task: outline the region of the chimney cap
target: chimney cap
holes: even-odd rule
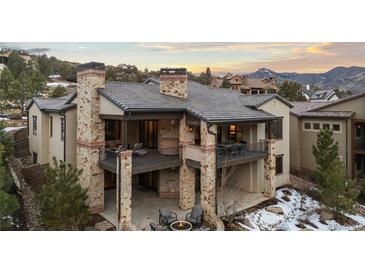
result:
[[[187,72],[186,68],[161,68],[160,71],[160,75],[186,75],[187,73]]]
[[[94,62],[88,62],[90,63],[85,63],[78,66],[77,68],[77,72],[79,72],[90,69],[97,70],[105,70],[105,65],[104,63]]]

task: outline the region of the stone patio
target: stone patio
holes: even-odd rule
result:
[[[179,207],[179,199],[159,198],[157,192],[153,190],[149,190],[139,186],[140,185],[134,185],[132,191],[132,222],[137,230],[150,230],[149,224],[152,222],[158,224],[159,220],[159,208],[167,208],[177,214],[179,220],[185,220],[185,215],[192,210],[181,210]],[[116,226],[117,224],[116,199],[116,189],[105,190],[105,206],[104,211],[100,214],[107,220]],[[200,193],[196,195],[196,205],[200,205]]]

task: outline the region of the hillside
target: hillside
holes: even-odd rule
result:
[[[365,92],[365,67],[357,67],[354,66],[350,67],[336,67],[324,73],[293,73],[289,72],[279,73],[266,68],[262,68],[253,73],[249,73],[249,77],[256,78],[262,78],[270,76],[273,76],[277,78],[279,82],[285,81],[285,80],[298,82],[303,85],[307,85],[316,86],[322,89],[333,89],[337,88],[343,90],[350,90],[354,93]]]

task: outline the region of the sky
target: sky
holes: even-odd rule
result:
[[[83,43],[73,42],[12,43],[0,42],[0,48],[13,48],[29,50],[34,53],[57,57],[58,59],[83,63],[93,61],[103,62],[108,65],[129,64],[135,65],[140,69],[157,70],[162,67],[185,67],[194,73],[205,71],[206,67],[210,67],[213,73],[218,75],[228,72],[236,73],[253,72],[261,68],[267,68],[279,72],[317,73],[327,71],[337,66],[365,66],[365,43],[353,43],[349,42],[343,43],[327,43],[323,42],[311,43],[237,43],[208,42],[202,43],[162,43],[98,42]]]

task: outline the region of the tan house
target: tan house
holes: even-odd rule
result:
[[[291,170],[293,173],[300,172],[309,174],[316,169],[316,165],[314,157],[312,153],[312,146],[316,144],[317,136],[318,132],[324,128],[330,128],[334,134],[334,139],[338,142],[340,158],[342,160],[347,171],[348,176],[352,178],[365,175],[365,92],[330,103],[320,102],[296,102],[290,112],[290,146]]]
[[[53,156],[76,164],[83,172],[79,183],[89,189],[89,205],[92,212],[99,213],[120,229],[148,229],[149,222],[158,222],[158,208],[166,207],[178,213],[181,218],[194,206],[198,205],[203,208],[205,219],[218,227],[220,221],[219,216],[229,213],[228,207],[234,203],[241,210],[273,197],[276,188],[289,183],[289,109],[292,105],[276,94],[246,96],[228,89],[215,89],[187,80],[187,69],[161,69],[159,81],[145,83],[105,82],[105,66],[100,63],[89,63],[79,66],[77,75],[78,81],[77,93],[67,98],[53,99],[34,99],[29,106],[29,130],[30,147],[36,161],[42,164],[49,163]],[[230,177],[224,179],[225,171],[229,171]],[[53,130],[50,134],[51,123]]]
[[[232,90],[238,91],[244,94],[250,95],[265,94],[271,94],[276,93],[280,90],[276,82],[275,78],[271,77],[262,79],[250,78],[246,75],[234,75],[228,78]]]

